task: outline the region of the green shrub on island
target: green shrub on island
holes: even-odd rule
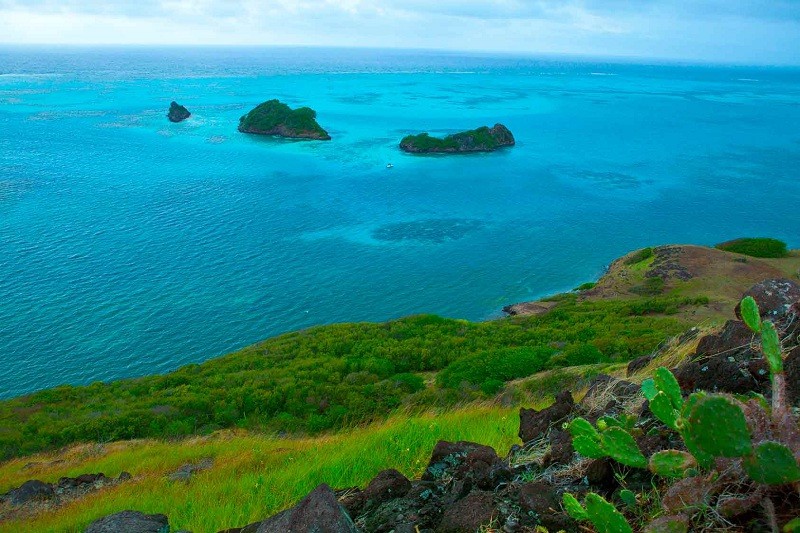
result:
[[[665,338],[682,332],[688,324],[659,314],[702,304],[703,300],[668,297],[589,301],[581,302],[575,294],[563,297],[550,312],[539,316],[506,318],[484,322],[471,322],[428,315],[413,316],[385,323],[354,323],[322,326],[282,335],[206,363],[189,365],[168,374],[80,386],[63,386],[0,402],[0,459],[83,442],[204,434],[221,428],[240,427],[270,431],[315,432],[354,425],[388,416],[397,409],[454,405],[481,398],[500,388],[496,382],[529,375],[546,366],[554,368],[593,361],[624,362],[651,352]],[[442,372],[440,380],[425,388],[422,372]],[[470,369],[481,361],[485,372],[479,376]]]
[[[780,258],[788,256],[787,244],[779,240],[770,238],[740,238],[715,245],[721,250],[759,258]]]
[[[331,140],[330,135],[316,122],[316,112],[308,107],[303,107],[292,110],[289,106],[276,99],[272,99],[259,105],[241,118],[238,128],[239,132],[263,135],[275,135],[290,138],[298,138],[320,140]]]
[[[403,151],[411,153],[452,153],[491,152],[505,146],[512,146],[516,143],[513,134],[503,124],[497,124],[491,128],[485,126],[477,129],[449,135],[443,138],[431,137],[427,132],[416,135],[408,135],[401,140],[400,147]]]
[[[640,263],[654,256],[654,251],[652,247],[648,247],[637,251],[628,257],[624,262],[627,265],[632,265]]]

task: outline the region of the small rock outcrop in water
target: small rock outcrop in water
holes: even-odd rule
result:
[[[450,135],[440,139],[430,136],[426,133],[406,136],[400,143],[400,147],[404,152],[421,154],[430,153],[456,153],[491,152],[503,147],[515,145],[515,139],[510,130],[500,123],[491,128],[485,126],[477,129]]]
[[[176,123],[180,122],[190,117],[191,115],[187,108],[174,101],[171,102],[169,111],[167,116],[170,121]]]
[[[316,122],[316,112],[308,107],[303,107],[292,110],[289,106],[277,100],[273,99],[259,105],[247,114],[241,117],[238,130],[243,133],[278,136],[289,138],[320,140],[331,140],[330,135]]]

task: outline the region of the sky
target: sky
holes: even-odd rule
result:
[[[401,48],[574,55],[647,58],[697,62],[800,65],[800,0],[187,0],[0,0],[0,44],[284,45]]]

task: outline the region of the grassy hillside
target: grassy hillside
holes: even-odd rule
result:
[[[542,406],[561,390],[580,391],[598,373],[623,374],[627,361],[658,349],[658,357],[630,380],[639,382],[659,365],[673,366],[695,347],[698,337],[684,344],[674,338],[689,326],[700,326],[705,333],[728,317],[741,292],[764,278],[800,276],[800,254],[795,250],[783,258],[760,259],[704,247],[672,246],[636,251],[613,263],[605,277],[574,292],[531,304],[531,314],[477,323],[422,314],[385,323],[343,324],[313,328],[280,336],[200,365],[189,365],[169,374],[75,387],[63,386],[0,403],[0,494],[31,478],[52,482],[62,477],[100,471],[111,477],[128,470],[135,479],[101,490],[57,508],[10,513],[0,505],[0,531],[79,531],[95,518],[128,508],[169,515],[175,530],[213,531],[254,522],[290,505],[322,481],[338,488],[363,485],[383,468],[397,468],[409,476],[420,474],[437,439],[465,439],[493,445],[502,454],[517,441],[517,405]],[[212,457],[213,467],[196,475],[188,485],[167,480],[166,475],[185,464]],[[58,453],[20,457],[63,447]]]
[[[702,307],[708,299],[661,296],[625,300],[580,301],[576,295],[564,295],[547,315],[503,319],[477,323],[426,315],[410,317],[381,324],[363,323],[326,326],[284,335],[200,365],[189,365],[167,375],[92,384],[84,387],[63,386],[0,403],[0,454],[5,458],[80,442],[206,434],[218,429],[234,427],[290,432],[316,432],[363,423],[386,416],[401,406],[420,408],[452,405],[493,395],[508,381],[548,369],[587,364],[623,362],[650,352],[664,339],[684,329],[687,322],[673,317],[681,310]]]
[[[479,441],[504,452],[517,441],[518,418],[513,410],[499,407],[474,407],[468,410],[414,416],[397,415],[382,423],[325,437],[298,439],[283,439],[255,435],[242,431],[228,431],[178,442],[164,442],[148,440],[76,446],[57,454],[36,456],[10,461],[0,466],[0,493],[33,478],[55,483],[61,476],[74,476],[88,472],[102,472],[112,477],[125,470],[134,476],[132,480],[111,488],[103,489],[55,510],[30,517],[0,521],[0,532],[80,532],[94,519],[131,507],[145,512],[168,514],[173,531],[184,529],[200,532],[212,532],[261,520],[294,503],[323,481],[338,488],[364,485],[382,469],[396,468],[408,476],[418,476],[424,469],[438,439]],[[213,467],[197,474],[188,483],[168,481],[166,475],[184,464],[213,457]]]

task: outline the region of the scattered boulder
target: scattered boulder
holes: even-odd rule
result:
[[[742,298],[749,296],[753,297],[757,303],[762,317],[766,319],[774,320],[790,312],[791,308],[796,302],[800,301],[800,285],[793,281],[788,279],[771,279],[760,282],[745,292]],[[735,312],[737,318],[741,319],[740,303],[736,305]]]
[[[30,502],[39,501],[45,501],[55,498],[55,491],[52,484],[43,482],[38,480],[28,480],[19,487],[8,492],[5,496],[6,500],[12,505],[19,506],[24,505]]]
[[[167,116],[170,121],[174,123],[177,123],[187,119],[191,116],[191,114],[187,109],[187,108],[174,101],[172,101]]]
[[[84,533],[169,533],[170,528],[167,516],[161,514],[147,515],[138,511],[127,510],[98,519],[91,523]]]
[[[488,453],[497,453],[490,447],[479,444],[463,441],[456,442],[438,441],[433,451],[427,467],[422,477],[422,480],[433,481],[442,477],[447,472],[462,464],[464,460],[470,452],[480,449],[488,449]]]
[[[364,491],[364,495],[368,505],[372,505],[379,504],[391,499],[401,497],[408,493],[411,488],[411,482],[402,474],[398,470],[390,469],[381,472],[372,480]]]
[[[533,482],[524,484],[519,488],[516,496],[518,501],[519,507],[523,512],[536,517],[537,525],[543,526],[549,531],[572,531],[576,529],[577,524],[567,515],[561,511],[562,505],[557,489],[548,483],[544,482]]]
[[[519,436],[525,444],[538,438],[544,437],[551,426],[564,420],[573,410],[575,406],[571,393],[568,391],[563,391],[556,396],[555,403],[549,407],[540,411],[522,408],[520,410],[520,423]]]
[[[493,492],[476,491],[471,493],[448,508],[444,513],[440,523],[436,530],[437,533],[474,533],[482,526],[488,525],[497,514],[494,499]]]
[[[256,533],[358,533],[358,531],[350,518],[338,502],[334,493],[328,485],[322,483],[295,506],[276,515],[260,523]]]
[[[209,469],[213,466],[213,458],[205,458],[198,462],[186,464],[181,467],[167,476],[170,481],[180,481],[189,482],[193,475],[198,472]]]
[[[567,464],[571,462],[574,456],[574,448],[572,442],[572,436],[568,431],[560,429],[552,428],[549,436],[550,450],[543,460],[543,465],[558,464]]]

